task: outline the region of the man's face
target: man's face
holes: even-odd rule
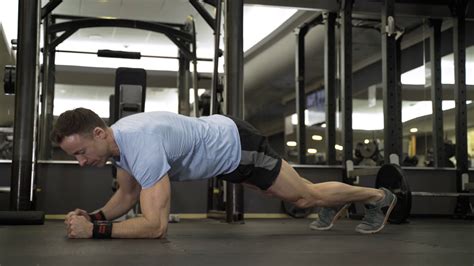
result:
[[[70,155],[74,156],[81,166],[94,166],[101,167],[105,165],[110,155],[108,151],[108,146],[106,140],[106,133],[103,129],[99,128],[94,128],[92,135],[87,135],[75,134],[65,137],[59,145],[62,149]]]

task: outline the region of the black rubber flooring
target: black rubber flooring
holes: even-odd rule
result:
[[[247,220],[245,224],[232,225],[213,220],[183,220],[179,223],[169,225],[168,239],[158,240],[71,240],[66,238],[64,226],[61,221],[48,221],[42,226],[0,226],[0,266],[15,265],[81,265],[85,266],[96,265],[252,265],[446,265],[474,265],[474,221],[439,219],[414,219],[409,224],[399,225],[388,225],[381,233],[373,235],[361,235],[353,230],[359,221],[347,219],[340,220],[332,230],[323,232],[308,230],[309,219],[296,220],[284,219],[266,220]]]

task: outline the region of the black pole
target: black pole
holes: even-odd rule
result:
[[[14,142],[13,149],[10,201],[10,209],[13,211],[20,211],[31,210],[33,207],[33,192],[32,181],[34,168],[36,164],[34,155],[35,135],[35,114],[37,110],[38,75],[40,10],[39,1],[19,1],[18,35],[17,72],[16,80],[17,88],[15,98]]]
[[[335,25],[337,13],[327,13],[325,26],[326,36],[324,45],[325,49],[324,61],[325,97],[326,122],[325,137],[327,159],[326,160],[328,165],[332,165],[336,164],[336,155],[335,151],[336,137],[336,71],[337,65],[336,46]]]
[[[243,71],[243,0],[226,0],[225,3],[225,50],[225,88],[227,95],[226,104],[227,102],[227,114],[239,118],[244,118]],[[244,222],[244,197],[242,184],[233,184],[227,181],[226,186],[226,221],[229,223]]]
[[[51,50],[49,45],[53,37],[48,31],[49,26],[53,23],[51,15],[48,14],[43,21],[44,36],[43,49],[42,81],[41,99],[42,105],[41,105],[40,128],[40,135],[39,158],[43,160],[51,159],[52,153],[52,146],[49,137],[52,127],[53,119],[54,97],[55,73],[55,54],[54,49]]]
[[[382,74],[383,96],[384,122],[384,157],[385,163],[390,163],[389,155],[394,154],[398,155],[399,159],[401,157],[402,147],[401,143],[402,137],[401,108],[401,89],[398,85],[399,78],[397,69],[397,46],[396,41],[394,8],[395,8],[394,0],[384,0],[382,10],[381,30],[382,42]]]
[[[190,31],[191,31],[193,38],[191,46],[192,46],[193,57],[192,61],[193,65],[193,78],[192,82],[193,86],[193,91],[194,99],[193,112],[195,117],[199,117],[199,98],[198,91],[199,87],[198,83],[197,56],[197,48],[196,33],[195,22],[193,17],[190,17],[189,22]]]
[[[442,93],[441,72],[441,31],[442,19],[430,19],[430,69],[431,76],[430,80],[431,88],[431,96],[433,117],[432,122],[432,130],[434,163],[434,167],[445,167],[444,158],[444,138],[442,101],[443,99]]]
[[[352,86],[352,14],[353,0],[345,0],[343,4],[341,12],[341,83],[341,100],[342,110],[341,114],[342,128],[343,157],[343,162],[353,159],[353,141],[352,118],[353,107]]]
[[[464,182],[462,178],[467,175],[468,168],[467,143],[467,119],[466,96],[466,77],[465,66],[466,62],[465,19],[465,12],[468,1],[462,0],[455,1],[455,6],[453,24],[453,46],[454,60],[455,86],[454,95],[456,111],[455,125],[456,137],[456,154],[457,181],[457,189],[460,193]]]
[[[300,27],[295,30],[296,43],[295,60],[295,97],[296,105],[297,121],[296,136],[298,159],[298,163],[302,164],[306,164],[306,138],[305,111],[306,107],[305,86],[305,36],[308,30],[308,25],[303,25],[305,26]]]
[[[179,64],[178,77],[178,112],[183,115],[190,116],[189,90],[190,87],[189,80],[190,60],[179,50],[178,60]]]
[[[211,95],[210,114],[217,114],[218,110],[217,90],[219,86],[219,79],[218,66],[220,54],[220,48],[221,22],[222,4],[222,0],[217,0],[216,7],[216,16],[215,20],[214,20],[216,24],[214,28],[215,28],[214,35],[214,54],[213,71],[212,80]]]
[[[210,115],[216,114],[219,112],[218,107],[217,91],[219,86],[219,71],[218,73],[219,58],[221,55],[220,45],[221,27],[222,5],[222,0],[216,0],[215,19],[213,20],[215,24],[213,28],[214,30],[214,46],[213,67],[213,71],[211,84]],[[216,177],[211,178],[213,179],[209,179],[208,186],[208,213],[212,210],[218,210],[216,202],[220,202],[218,194],[213,192],[220,188],[219,187],[221,183],[218,182]]]

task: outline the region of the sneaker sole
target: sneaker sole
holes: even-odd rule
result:
[[[382,226],[375,230],[355,230],[358,232],[364,234],[373,234],[378,232],[382,230],[387,222],[388,218],[389,218],[390,214],[395,206],[397,201],[397,197],[395,196],[390,205],[385,215],[384,221],[382,225]]]
[[[350,206],[350,204],[346,204],[338,211],[331,222],[329,226],[325,227],[318,227],[310,225],[310,229],[314,230],[323,231],[331,229],[334,225],[335,221],[341,216],[342,216],[343,212]]]

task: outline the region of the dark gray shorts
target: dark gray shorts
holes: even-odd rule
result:
[[[240,163],[236,170],[230,173],[217,176],[219,178],[234,183],[240,183],[245,182],[256,186],[263,190],[267,190],[275,181],[280,171],[282,160],[280,156],[271,148],[266,137],[262,135],[258,130],[248,123],[242,120],[231,117],[228,117],[233,120],[237,126],[239,132],[241,144],[241,158]]]

